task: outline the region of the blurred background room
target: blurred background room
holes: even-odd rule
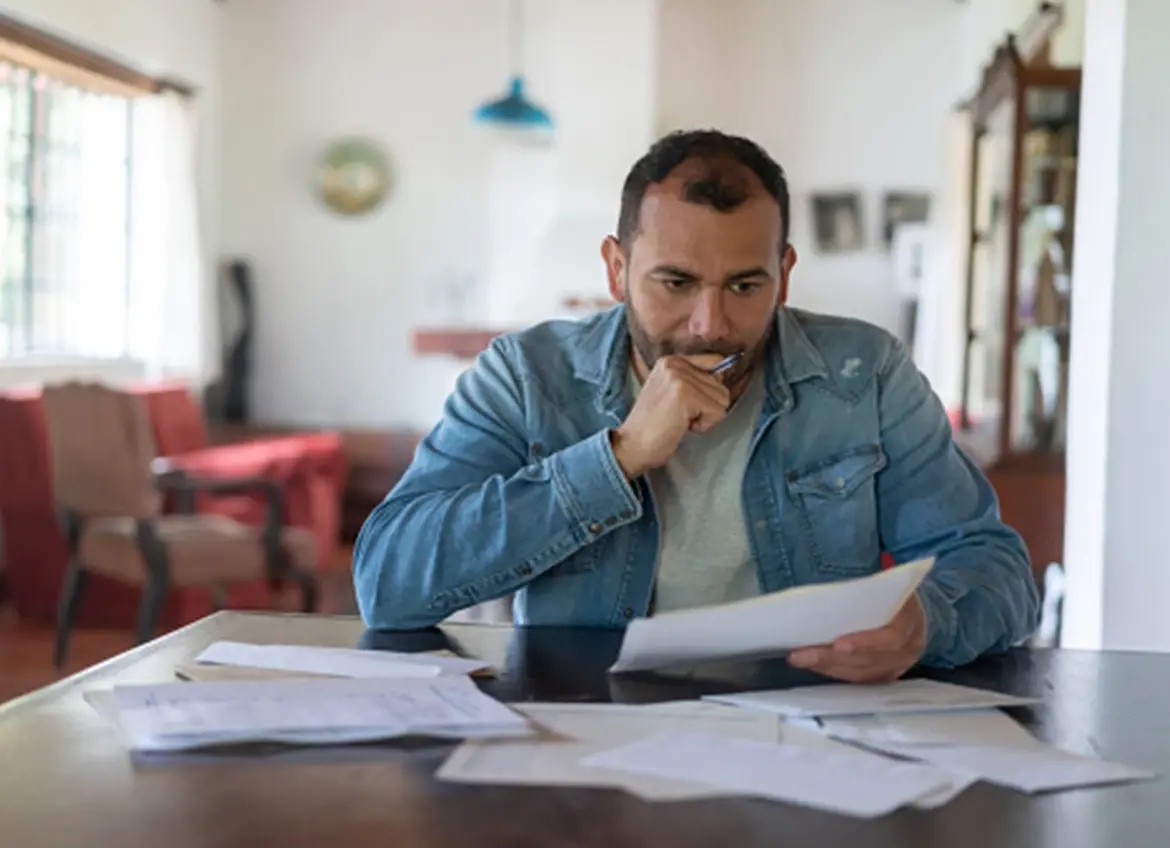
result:
[[[1025,535],[1049,603],[1040,641],[1087,647],[1170,648],[1157,597],[1170,597],[1170,580],[1154,568],[1166,498],[1152,424],[1168,406],[1156,376],[1170,353],[1170,334],[1157,332],[1161,243],[1151,224],[1170,213],[1170,177],[1164,157],[1168,60],[1156,46],[1170,28],[1162,0],[323,0],[0,0],[0,271],[0,701],[221,607],[353,612],[349,553],[360,522],[404,470],[461,372],[494,335],[554,317],[579,318],[610,306],[598,245],[614,228],[624,174],[654,139],[675,128],[715,127],[756,139],[785,167],[792,186],[793,306],[863,318],[901,337],[949,410],[958,441],[994,480],[1006,518]],[[217,546],[243,526],[254,541],[282,539],[313,585],[195,567],[159,585],[141,573],[70,574],[70,527],[59,520],[59,486],[91,451],[115,481],[148,479],[160,496],[126,518]],[[107,414],[135,436],[65,420],[44,394],[73,380],[95,381],[132,401]],[[62,620],[72,623],[68,652],[52,649]],[[108,529],[113,546],[132,523]],[[157,594],[148,622],[139,611]]]

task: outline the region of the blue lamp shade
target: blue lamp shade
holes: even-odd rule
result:
[[[553,123],[548,112],[525,97],[523,77],[515,76],[510,81],[509,93],[504,97],[487,102],[478,108],[475,113],[475,120],[480,123],[502,126],[530,128],[551,128]]]

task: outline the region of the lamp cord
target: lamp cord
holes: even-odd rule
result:
[[[522,77],[523,67],[523,11],[522,0],[511,0],[510,7],[510,30],[509,34],[511,71],[514,77]]]

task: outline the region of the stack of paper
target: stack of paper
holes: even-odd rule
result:
[[[710,696],[710,700],[783,716],[790,722],[874,750],[937,766],[953,776],[952,795],[979,779],[1027,792],[1069,788],[1152,778],[1154,773],[1067,752],[1042,743],[997,708],[1034,703],[1039,700],[925,680],[906,680],[884,686],[828,685],[781,690]],[[950,800],[947,792],[933,800]]]
[[[459,747],[436,773],[440,779],[466,783],[585,786],[619,788],[648,801],[673,801],[741,795],[772,798],[858,816],[876,816],[949,790],[953,781],[947,772],[930,766],[906,763],[859,750],[798,727],[782,726],[774,716],[705,702],[678,702],[664,705],[556,704],[517,705],[541,730],[541,734],[521,740],[470,741]]]
[[[339,744],[417,735],[451,738],[482,738],[531,734],[527,719],[482,693],[468,677],[447,676],[431,678],[340,679],[301,679],[257,682],[189,683],[114,687],[113,697],[118,723],[132,749],[147,751],[181,750],[213,745],[263,741],[302,744]]]
[[[213,644],[196,657],[195,663],[201,665],[237,667],[278,672],[357,678],[408,677],[436,677],[442,675],[465,675],[484,670],[489,664],[483,661],[433,653],[406,653],[295,645],[252,644],[228,641],[221,641]]]
[[[797,744],[780,744],[697,733],[666,731],[622,747],[592,756],[583,764],[660,778],[701,775],[705,783],[739,795],[764,797],[854,816],[871,817],[884,815],[951,786],[949,774],[932,766],[894,760],[843,747],[833,749]]]
[[[775,743],[779,737],[779,722],[774,716],[698,702],[684,702],[663,707],[616,704],[518,704],[513,707],[530,718],[541,731],[539,735],[517,740],[468,741],[452,754],[437,773],[438,778],[452,782],[533,785],[565,785],[621,788],[646,800],[679,800],[727,794],[718,788],[682,780],[606,771],[582,766],[583,759],[612,747],[650,736],[665,728]],[[812,733],[813,744],[836,744]]]
[[[732,603],[666,613],[649,618],[635,619],[626,630],[619,656],[610,670],[617,673],[703,662],[775,657],[799,647],[829,643],[842,635],[882,627],[897,613],[932,567],[934,559],[922,559],[863,578],[800,587]]]

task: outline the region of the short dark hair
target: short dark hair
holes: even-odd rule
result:
[[[726,171],[718,169],[718,163],[733,163],[747,168],[759,179],[765,190],[779,204],[782,226],[781,250],[788,244],[790,200],[787,179],[782,167],[757,144],[748,139],[714,130],[675,131],[659,140],[633,166],[623,185],[617,235],[620,243],[628,250],[639,229],[641,207],[648,188],[663,181],[684,162],[695,160],[708,167],[701,177],[689,181],[684,188],[684,197],[690,202],[706,205],[722,212],[733,210],[748,199],[749,193],[741,181],[733,180]]]

